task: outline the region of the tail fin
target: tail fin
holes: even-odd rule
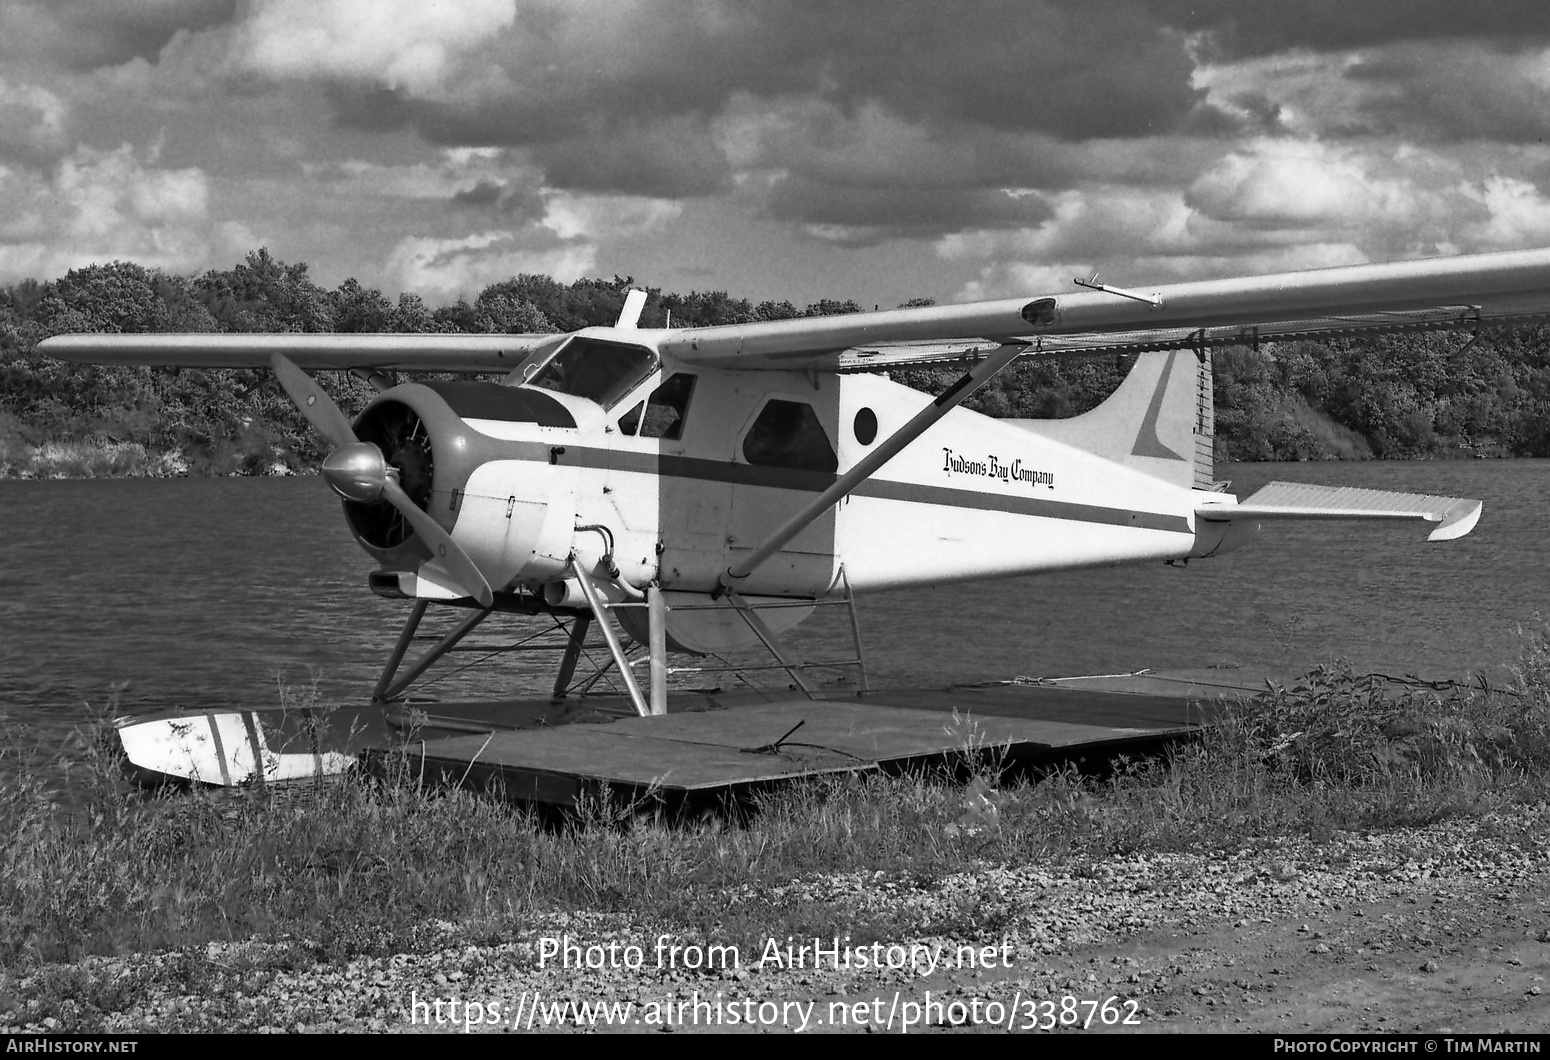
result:
[[[1096,408],[1078,416],[1062,420],[1018,419],[1010,421],[1038,434],[1128,466],[1183,487],[1211,489],[1214,481],[1214,410],[1210,356],[1178,351],[1142,353],[1120,387]]]

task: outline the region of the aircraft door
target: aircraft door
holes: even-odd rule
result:
[[[832,377],[820,377],[817,392],[768,392],[756,398],[756,410],[739,436],[734,459],[739,466],[732,488],[732,516],[728,539],[731,560],[756,548],[776,529],[834,481],[838,467],[834,441],[837,418],[837,387]],[[835,514],[832,508],[801,531],[787,546],[750,575],[742,588],[748,593],[815,595],[827,592],[835,576]]]
[[[656,566],[663,585],[702,585],[719,575],[723,563],[731,499],[729,481],[714,472],[725,464],[707,458],[721,451],[737,423],[725,421],[726,396],[720,379],[709,373],[671,372],[648,395],[620,417],[618,427],[620,442],[609,481],[623,520],[631,531],[650,532],[652,544],[660,543],[662,551]]]

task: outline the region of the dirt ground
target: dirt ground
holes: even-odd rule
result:
[[[1083,946],[1051,962],[1055,977],[1078,983],[1093,973],[1117,990],[1129,985],[1146,1009],[1138,1030],[1319,1033],[1547,1033],[1550,1027],[1550,875],[1543,871],[1509,886],[1490,879],[1418,880],[1401,895],[1372,901],[1315,903],[1305,911],[1239,926],[1237,922],[1148,930],[1122,941]]]
[[[717,943],[614,913],[536,914],[526,931],[485,945],[460,944],[457,925],[445,925],[447,944],[411,953],[319,964],[302,940],[214,944],[191,951],[90,959],[0,979],[0,1032],[338,1031],[787,1032],[915,1033],[950,1031],[1550,1034],[1550,806],[1520,808],[1428,826],[1251,844],[1238,851],[1131,855],[1048,865],[986,865],[982,858],[948,879],[912,879],[878,872],[747,883],[727,890],[726,905],[810,910],[823,947],[843,946],[846,961],[800,954],[811,938],[742,939],[738,956],[688,967],[662,949]],[[849,937],[849,924],[877,923],[880,909],[904,926],[897,938]],[[602,955],[629,947],[640,958],[633,969]],[[568,965],[552,955],[563,938],[579,955]]]

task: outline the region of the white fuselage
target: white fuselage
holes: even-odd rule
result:
[[[484,463],[468,478],[451,532],[499,588],[514,581],[537,588],[561,580],[569,553],[596,558],[609,551],[623,581],[637,587],[656,580],[665,591],[711,593],[726,570],[932,399],[877,375],[706,369],[664,362],[608,408],[568,393],[552,394],[575,418],[575,429],[467,417],[468,428],[506,443],[511,457]],[[1194,511],[1201,494],[1013,425],[961,408],[953,410],[737,585],[745,595],[815,597],[841,592],[841,578],[859,592],[1188,556],[1196,546]],[[633,435],[643,404],[667,378],[691,375],[691,395],[672,438]],[[794,456],[775,444],[750,442],[772,400],[789,423],[792,409],[808,408],[806,433],[795,431]],[[658,333],[594,329],[587,333],[649,347]]]

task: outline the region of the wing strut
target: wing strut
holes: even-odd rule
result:
[[[1006,344],[977,364],[903,426],[882,442],[767,538],[749,555],[723,572],[716,597],[735,587],[734,583],[747,577],[806,527],[872,475],[882,466],[1026,350],[1026,344]]]

